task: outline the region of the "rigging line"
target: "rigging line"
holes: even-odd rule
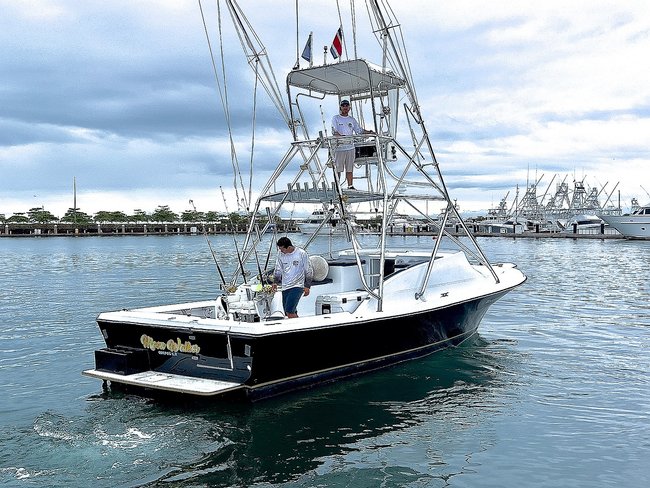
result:
[[[259,194],[266,197],[273,182],[273,185],[280,174],[281,174],[289,163],[294,157],[295,157],[298,147],[293,145],[289,151],[284,157],[263,189]],[[259,199],[251,216],[250,223],[243,249],[243,262],[248,262],[248,260],[251,255],[253,247],[257,245],[257,242],[253,243],[249,250],[249,245],[250,241],[253,237],[253,226],[261,201]],[[286,192],[285,195],[279,203],[273,215],[278,215],[280,209],[291,192]],[[296,177],[294,181],[289,185],[290,189],[296,183],[303,171],[301,171]]]
[[[214,250],[208,237],[205,224],[204,222],[203,227],[203,234],[205,238],[215,264],[223,286],[224,290],[227,285],[224,275],[221,268],[219,264]],[[196,216],[197,213],[196,208],[192,199],[190,199],[189,202],[192,207]]]
[[[246,273],[239,248],[236,238],[235,231],[235,225],[232,216],[228,210],[227,202],[225,196],[225,194],[221,185],[220,188],[222,196],[224,203],[224,207],[231,223],[233,242],[238,259],[239,269],[242,275],[243,283],[246,284]],[[236,272],[231,280],[231,284],[234,285],[237,274]]]
[[[249,179],[248,198],[248,202],[252,202],[252,190],[253,168],[255,145],[256,119],[257,95],[258,80],[257,65],[256,61],[255,80],[253,94],[253,104],[251,144],[250,162],[249,171]]]
[[[254,208],[251,212],[249,222],[246,231],[246,236],[241,253],[242,257],[241,259],[243,263],[247,263],[251,255],[255,252],[257,252],[257,247],[260,243],[259,232],[256,234],[254,231],[258,225],[257,218],[262,200],[257,200]],[[269,224],[267,223],[264,228],[266,232]]]
[[[201,0],[198,0],[198,3],[201,15],[207,42],[214,74],[216,83],[218,88],[219,95],[223,103],[223,98],[221,86],[218,75],[216,65],[214,58],[214,54],[211,43],[203,10]]]
[[[250,65],[252,59],[260,59],[262,70],[264,76],[259,79],[271,100],[290,128],[291,126],[291,121],[283,100],[283,97],[265,47],[241,9],[234,0],[226,0],[232,20],[245,55]]]
[[[413,110],[417,113],[419,118],[422,118],[419,105],[417,101],[417,97],[412,80],[413,80],[407,54],[403,48],[404,40],[402,35],[401,43],[390,34],[389,28],[392,27],[392,20],[390,24],[385,21],[383,9],[379,5],[379,0],[372,0],[376,19],[379,27],[384,33],[392,51],[395,55],[396,71],[403,74],[407,87],[407,94],[410,98],[413,105]],[[387,14],[392,14],[390,7],[386,7]],[[401,29],[397,23],[395,27],[399,29],[401,34]]]
[[[367,3],[368,13],[375,37],[384,54],[383,65],[387,65],[402,78],[408,82],[412,77],[409,70],[400,69],[401,65],[400,58],[405,58],[407,63],[407,55],[404,49],[404,40],[401,34],[401,27],[394,15],[390,16],[388,22],[384,21],[382,14],[376,10],[370,11],[371,6]],[[389,31],[394,29],[400,31],[402,42],[396,44],[392,42],[392,37],[389,36]],[[385,5],[388,15],[392,12],[389,5]],[[391,40],[391,44],[392,50],[387,49],[388,41]]]
[[[337,0],[336,3],[337,11],[338,13],[339,25],[343,34],[342,37],[343,42],[342,42],[345,53],[346,58],[349,59],[348,53],[347,50],[347,44],[345,41],[345,32],[343,29],[343,24],[341,10],[339,0]],[[341,61],[341,57],[339,57],[339,61]]]
[[[397,21],[392,9],[386,2],[381,2],[382,6],[380,7],[377,1],[367,1],[366,6],[369,20],[377,41],[383,52],[385,57],[384,61],[396,72],[409,83],[412,78],[407,54],[404,48],[405,44],[400,25]],[[388,31],[396,28],[400,33],[401,43],[394,43],[391,37],[388,36]],[[387,50],[384,41],[391,40],[391,44],[392,50]],[[384,16],[382,10],[388,15],[388,21],[384,21]],[[405,67],[402,66],[401,58],[404,58]]]
[[[232,130],[232,126],[226,77],[226,73],[224,51],[224,47],[221,10],[221,2],[217,0],[218,21],[220,46],[221,68],[224,84],[224,100],[226,117],[228,129],[231,154],[231,160],[233,167],[233,182],[235,189],[238,207],[240,202],[237,178],[239,178],[239,184],[244,197],[244,202],[247,208],[249,206],[246,200],[245,187],[242,177],[233,136]]]
[[[353,47],[354,55],[354,59],[358,59],[357,47],[356,26],[356,13],[355,0],[350,0],[351,17],[352,31]]]
[[[202,6],[201,0],[198,1],[207,42],[216,83],[224,114],[228,126],[231,149],[231,162],[233,165],[233,171],[236,172],[236,167],[235,163],[236,159],[236,153],[234,153],[234,145],[231,128],[229,110],[227,104],[227,95],[224,99],[224,94],[219,77],[211,42],[204,13]],[[221,27],[220,2],[217,2],[219,31],[221,32]],[[235,177],[235,191],[239,201],[238,190]],[[224,88],[226,82],[224,73]],[[223,44],[221,36],[220,37],[221,43]]]
[[[261,266],[258,253],[257,246],[255,246],[254,249],[254,253],[258,271],[259,275],[259,279],[260,283],[263,281],[264,277]],[[259,228],[259,226],[256,222],[255,227],[255,231],[257,235],[257,242],[261,243],[262,239]]]
[[[299,27],[298,0],[295,1],[296,31],[296,64],[295,69],[299,68],[300,59],[299,44],[300,40],[299,39]]]
[[[293,217],[295,210],[295,203],[293,203],[289,218],[289,227],[290,229],[293,225]],[[286,235],[287,233],[286,226],[284,234]]]
[[[401,56],[404,60],[406,75],[410,81],[413,79],[412,70],[411,72],[410,62],[407,51],[404,46],[406,46],[404,37],[403,32],[399,24],[397,25],[399,36],[402,41],[398,44]],[[415,101],[417,98],[414,83],[410,83],[410,87],[413,92],[413,97]]]
[[[266,257],[264,267],[265,272],[268,268],[268,265],[270,260],[270,256],[274,245],[276,241],[277,227],[277,222],[274,222],[273,233],[273,237],[269,245],[269,248]],[[266,208],[267,219],[269,223],[272,221],[272,217],[271,212],[269,207]]]

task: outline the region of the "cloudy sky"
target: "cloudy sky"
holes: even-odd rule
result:
[[[91,215],[100,210],[153,211],[158,205],[170,205],[177,213],[189,209],[188,200],[193,199],[199,210],[224,210],[220,185],[231,203],[233,180],[225,124],[197,0],[0,0],[0,213],[7,216],[41,206],[60,217],[72,206],[73,178],[77,185],[77,207]],[[617,182],[624,208],[633,196],[650,202],[650,162],[650,1],[548,0],[543,2],[456,0],[449,2],[403,0],[392,4],[402,26],[420,101],[452,198],[457,198],[463,211],[488,209],[509,191],[512,199],[516,186],[541,177],[539,195],[553,179],[582,180],[609,193]],[[294,0],[249,0],[240,2],[268,50],[280,84],[295,61],[296,42]],[[250,133],[253,77],[241,60],[241,47],[231,39],[226,48],[232,114],[235,131]],[[265,155],[268,168],[285,149],[286,128],[271,104],[260,94],[256,119],[256,153]],[[313,29],[317,48],[329,42],[339,23],[335,0],[301,0],[300,45]],[[202,0],[214,49],[218,49],[216,0]]]

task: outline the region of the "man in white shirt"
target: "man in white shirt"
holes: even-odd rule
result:
[[[297,310],[297,306],[301,297],[309,295],[311,283],[313,279],[313,270],[307,252],[300,248],[293,246],[289,238],[285,236],[280,238],[277,242],[279,253],[277,257],[274,272],[274,284],[271,286],[274,293],[277,289],[276,283],[281,282],[282,286],[282,299],[284,311],[288,318],[294,318],[298,317]]]
[[[340,180],[341,172],[345,171],[347,184],[349,189],[354,189],[353,184],[353,171],[355,156],[355,148],[353,140],[339,140],[334,149],[334,160],[337,173]],[[340,113],[336,115],[332,118],[332,132],[334,136],[351,136],[355,134],[367,134],[372,132],[361,127],[358,123],[355,118],[349,115],[350,109],[350,104],[349,100],[343,99],[340,103]]]

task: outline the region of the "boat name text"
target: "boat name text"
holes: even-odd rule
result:
[[[178,352],[199,354],[201,347],[188,341],[183,342],[180,338],[170,339],[166,342],[153,340],[153,338],[145,334],[140,337],[140,341],[143,347],[155,351],[168,351],[174,353]]]

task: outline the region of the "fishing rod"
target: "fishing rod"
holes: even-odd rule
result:
[[[275,241],[276,243],[277,231],[277,226],[274,226],[273,238],[271,242],[270,243],[268,251],[265,262],[264,269],[267,270],[270,259],[270,257]],[[269,223],[271,222],[271,215],[270,208],[266,207],[267,218]]]
[[[224,288],[225,290],[226,285],[226,281],[223,273],[217,259],[214,251],[212,247],[206,231],[205,224],[203,226],[203,234],[205,238],[209,248],[215,264]],[[193,209],[196,216],[197,211],[192,199],[190,199],[189,202]]]
[[[246,279],[246,274],[240,251],[236,239],[235,232],[235,225],[233,221],[232,216],[228,210],[227,202],[225,196],[225,194],[222,187],[220,185],[220,190],[221,192],[225,210],[228,215],[233,230],[232,234],[233,238],[233,242],[236,252],[238,260],[240,270],[242,274],[243,282],[245,284],[247,284]],[[233,277],[234,282],[235,277]]]
[[[264,277],[260,263],[259,256],[257,251],[257,247],[254,248],[254,253],[259,275],[259,280],[261,283],[264,279]],[[259,227],[256,222],[255,229],[256,233],[258,242],[261,243],[262,239],[260,232]]]

